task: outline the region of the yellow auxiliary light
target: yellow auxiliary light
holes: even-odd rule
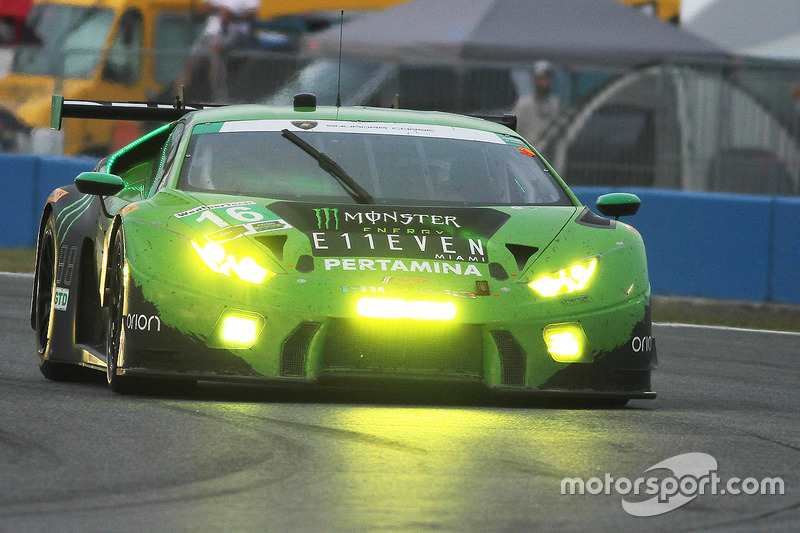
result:
[[[539,278],[527,284],[542,296],[547,297],[555,296],[562,292],[569,293],[580,290],[586,287],[595,272],[598,262],[597,258],[593,258],[589,261],[576,264],[551,276],[547,275]]]
[[[192,245],[205,264],[213,271],[230,277],[232,271],[243,281],[256,284],[260,284],[275,276],[275,273],[263,267],[254,259],[250,257],[245,257],[238,261],[235,256],[226,252],[223,246],[218,243],[211,241],[202,246],[193,240]]]
[[[258,321],[256,319],[234,316],[229,316],[224,320],[221,333],[221,337],[223,341],[233,344],[242,345],[252,345],[256,338]]]
[[[456,317],[456,307],[454,303],[448,302],[410,301],[399,299],[362,298],[357,301],[356,311],[360,316],[372,318],[387,318],[394,319],[407,318],[433,320],[450,320]]]
[[[587,346],[587,339],[582,327],[578,322],[568,323],[551,324],[544,328],[543,336],[549,352],[554,361],[567,363],[586,362],[590,362]]]
[[[226,309],[219,318],[207,343],[209,347],[215,348],[238,349],[246,349],[251,347],[256,341],[266,322],[263,316],[256,313]]]

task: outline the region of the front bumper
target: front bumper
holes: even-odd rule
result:
[[[655,398],[649,375],[657,365],[655,342],[652,337],[648,291],[612,307],[545,317],[523,313],[495,313],[489,320],[464,322],[405,319],[369,319],[351,316],[335,316],[328,310],[313,304],[313,289],[286,305],[244,296],[215,297],[196,292],[183,291],[149,278],[144,288],[132,283],[129,287],[129,306],[126,316],[125,349],[119,372],[128,375],[183,378],[216,381],[250,381],[304,384],[337,383],[379,384],[382,379],[463,382],[501,393],[587,397],[630,398]],[[580,324],[587,338],[587,362],[573,363],[554,361],[542,333],[548,325],[564,322]],[[235,349],[220,347],[214,332],[222,316],[233,311],[263,317],[263,326],[251,347]]]

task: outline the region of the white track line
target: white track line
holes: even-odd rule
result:
[[[786,335],[795,336],[800,336],[800,332],[794,332],[771,330],[765,330],[724,326],[708,325],[686,324],[680,323],[653,323],[653,326],[666,327],[673,327],[703,329],[725,330],[742,332],[765,333]]]
[[[34,276],[33,273],[20,273],[4,272],[0,272],[0,276],[11,278],[13,278],[28,279],[33,280]]]

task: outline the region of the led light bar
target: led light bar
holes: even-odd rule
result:
[[[429,320],[450,320],[456,317],[456,305],[451,302],[436,302],[395,299],[362,298],[357,301],[356,312],[361,316],[371,318],[379,318],[398,319],[407,318]]]

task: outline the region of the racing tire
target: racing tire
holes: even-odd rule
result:
[[[107,273],[108,287],[107,298],[108,318],[106,328],[106,343],[107,369],[106,373],[108,385],[113,392],[121,394],[133,394],[141,391],[143,387],[142,381],[133,377],[118,375],[118,367],[123,358],[125,346],[124,319],[127,303],[127,298],[125,282],[125,269],[126,261],[125,256],[124,233],[121,225],[114,235],[108,260]]]
[[[124,357],[126,343],[125,338],[124,320],[127,310],[127,297],[125,276],[126,260],[123,228],[120,226],[113,236],[107,267],[108,292],[106,338],[106,371],[107,383],[112,391],[119,394],[185,394],[192,391],[196,383],[194,380],[176,380],[138,377],[119,375],[118,370]]]
[[[38,366],[42,374],[46,379],[56,381],[84,381],[87,376],[87,371],[80,366],[64,363],[54,362],[49,358],[54,348],[51,344],[54,318],[53,314],[57,272],[57,253],[55,223],[53,217],[49,216],[46,221],[37,252],[34,294],[34,328],[35,332]]]

